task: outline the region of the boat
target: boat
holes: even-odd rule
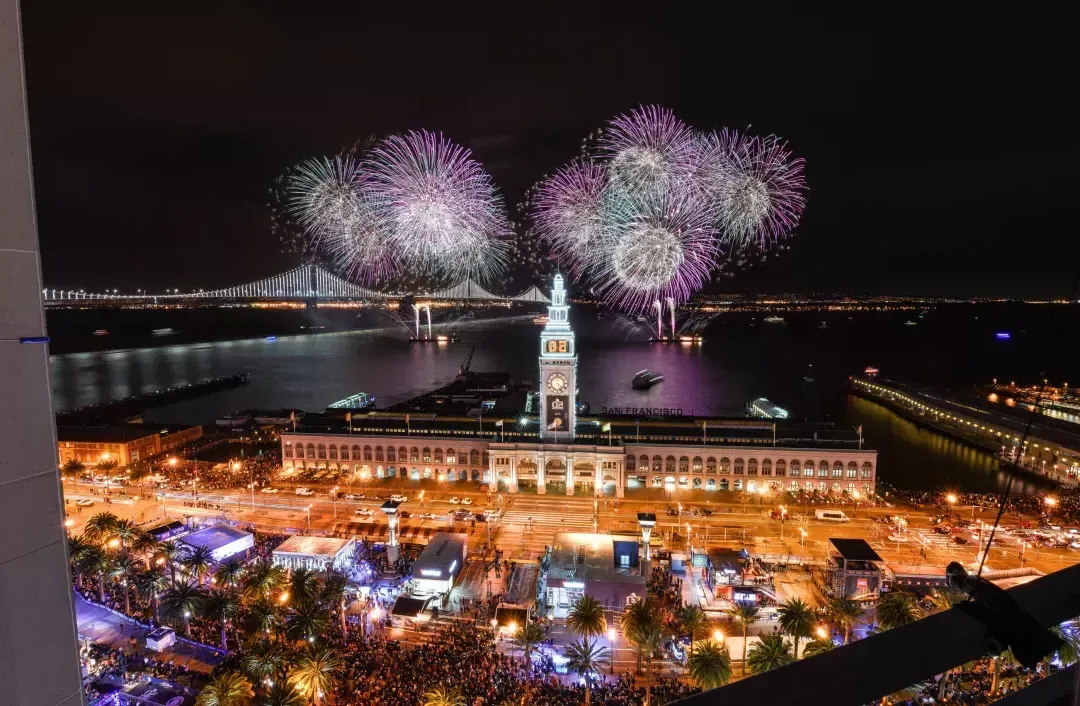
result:
[[[782,325],[787,323],[783,317],[775,316],[765,317],[763,322],[773,324],[778,324]]]
[[[864,374],[870,377],[874,377],[880,372],[878,368],[870,366],[864,370]]]
[[[663,375],[646,369],[637,373],[632,380],[632,385],[633,389],[643,390],[650,388],[664,379]]]
[[[334,410],[341,409],[353,411],[358,410],[363,410],[374,406],[376,402],[376,396],[361,392],[328,405],[327,410]]]
[[[544,326],[548,323],[548,316],[546,315],[533,316],[532,321],[535,325]]]
[[[93,332],[94,337],[95,336],[105,336],[109,334],[108,330],[102,329],[98,329]]]
[[[151,331],[151,335],[155,337],[160,337],[173,335],[175,332],[174,328],[168,327],[166,328],[155,329]]]
[[[828,329],[829,327],[826,321],[822,321],[817,328],[820,329]]]
[[[812,363],[808,365],[808,370],[807,374],[803,378],[805,382],[814,382],[816,378],[814,376],[812,368]]]
[[[916,322],[910,320],[906,321],[905,321],[904,325],[907,326],[916,326],[917,324]]]

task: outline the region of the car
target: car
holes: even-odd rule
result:
[[[260,492],[267,494],[275,494],[279,493],[279,489],[274,487],[263,487]]]
[[[299,496],[312,496],[316,493],[313,489],[304,487],[297,487],[295,490],[295,494]]]
[[[471,498],[469,497],[465,497],[461,499],[461,504],[464,505],[471,505],[473,502]]]
[[[89,507],[94,505],[94,501],[90,499],[84,499],[80,499],[76,501],[76,505],[80,507]]]
[[[947,526],[935,526],[932,530],[934,534],[945,535],[950,534],[950,530]]]
[[[405,496],[398,494],[394,494],[389,497],[392,502],[403,503],[408,502],[409,498]]]
[[[360,508],[355,511],[355,515],[359,516],[368,517],[374,517],[374,511],[368,508]]]
[[[470,519],[472,513],[467,510],[460,509],[454,512],[454,520],[465,520]]]
[[[957,535],[953,537],[953,542],[958,545],[965,545],[969,543],[967,539],[961,536]]]
[[[675,516],[679,514],[679,512],[676,508],[672,507],[668,507],[666,510],[666,514],[669,516]]]
[[[484,516],[490,521],[495,521],[499,519],[500,513],[497,509],[489,509],[484,511]]]
[[[345,500],[355,501],[364,500],[367,498],[364,494],[346,494],[344,497]]]
[[[412,513],[405,511],[398,511],[396,514],[399,519],[406,519],[412,517]]]
[[[457,505],[461,502],[459,498],[455,496],[456,497],[452,497],[447,501],[451,504]]]
[[[421,516],[421,520],[434,520],[436,519],[434,514],[432,513],[423,513]]]
[[[487,518],[484,514],[480,513],[476,513],[473,519],[477,522],[487,522]]]

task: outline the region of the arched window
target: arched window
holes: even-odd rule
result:
[[[443,451],[440,447],[435,447],[433,454],[433,462],[439,464],[443,463]]]
[[[470,464],[475,466],[480,465],[480,453],[477,449],[472,449],[469,454],[470,458]]]
[[[625,460],[626,468],[627,471],[636,471],[636,458],[632,455],[628,455]]]
[[[326,459],[326,446],[323,444],[319,444],[317,448],[318,450],[318,459]]]
[[[692,463],[692,471],[695,473],[701,473],[703,469],[703,461],[701,457],[695,456]]]
[[[431,449],[428,447],[424,447],[422,451],[422,461],[425,463],[431,463]]]
[[[662,472],[662,457],[658,455],[654,455],[652,459],[653,472],[658,473]]]
[[[307,445],[307,459],[315,459],[316,455],[316,451],[315,446],[312,442]]]
[[[396,463],[396,451],[394,447],[391,446],[386,448],[386,461],[389,463]],[[354,458],[358,447],[354,446]]]
[[[832,478],[841,478],[843,475],[843,471],[844,469],[842,461],[835,461],[833,465],[832,474]]]
[[[384,449],[381,445],[375,446],[375,462],[384,462]]]
[[[674,473],[676,466],[676,461],[674,456],[670,455],[665,459],[667,473]]]
[[[340,449],[341,455],[341,460],[350,460],[349,445],[343,444]]]
[[[791,460],[789,468],[791,477],[799,477],[801,474],[801,463],[797,460]]]
[[[685,474],[689,472],[689,458],[685,456],[681,456],[679,459],[679,474]]]
[[[744,474],[744,461],[741,457],[734,460],[734,474],[739,475]]]
[[[482,465],[486,466],[490,466],[490,459],[488,451],[482,451]]]
[[[772,463],[771,459],[763,459],[761,465],[761,476],[772,476]]]
[[[338,450],[336,444],[331,444],[329,447],[329,458],[332,460],[338,460]]]
[[[847,479],[853,479],[857,478],[858,472],[858,464],[853,461],[848,463],[846,475]]]
[[[457,458],[456,451],[452,448],[448,448],[445,453],[445,463],[450,464],[454,464],[457,462]]]
[[[293,448],[291,442],[287,442],[284,449],[284,458],[293,458]]]
[[[371,445],[365,445],[363,451],[363,460],[370,463],[373,459],[373,450]]]
[[[781,477],[786,475],[786,461],[782,459],[778,459],[776,463],[776,475]]]
[[[747,475],[752,475],[756,476],[758,473],[758,462],[756,458],[750,458],[747,463]]]
[[[408,460],[408,449],[405,447],[399,447],[398,452],[398,462],[402,464],[406,463]]]
[[[717,469],[716,465],[716,461],[715,457],[708,457],[706,460],[706,472],[710,474],[715,474]]]
[[[720,460],[720,473],[725,475],[729,473],[731,469],[731,465],[730,461],[728,457],[722,457]]]
[[[829,465],[827,461],[824,460],[819,463],[818,469],[818,478],[823,478],[828,477],[829,469]]]
[[[811,460],[807,460],[804,465],[803,476],[806,477],[813,477],[815,474],[815,463]]]
[[[649,457],[643,454],[638,458],[639,464],[639,468],[644,471],[648,471],[649,465]]]
[[[873,478],[873,465],[869,462],[864,462],[862,466],[861,474],[861,478],[865,480]]]

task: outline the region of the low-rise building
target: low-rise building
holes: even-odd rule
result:
[[[122,467],[177,448],[196,440],[202,436],[202,426],[197,426],[172,429],[139,425],[123,425],[119,426],[57,426],[58,452],[60,466],[70,460],[76,460],[87,465],[94,465],[103,461],[115,461]]]
[[[449,592],[462,568],[467,554],[467,535],[462,533],[437,532],[430,540],[413,564],[412,593],[417,595],[444,594]]]
[[[830,549],[827,568],[829,586],[834,595],[858,601],[871,601],[877,599],[882,585],[882,570],[883,560],[864,539],[830,538]]]
[[[546,609],[555,617],[565,617],[576,602],[586,593],[608,608],[621,610],[629,603],[645,598],[647,578],[643,572],[639,556],[639,545],[637,536],[587,533],[557,533],[545,558],[546,572],[543,578]]]
[[[177,538],[180,542],[193,548],[202,547],[210,550],[213,561],[220,562],[232,557],[245,554],[254,547],[254,536],[250,533],[241,530],[226,524],[217,524]]]
[[[295,534],[272,551],[272,564],[288,569],[303,568],[319,571],[325,571],[329,569],[347,570],[356,539],[341,539],[329,537],[301,536]]]

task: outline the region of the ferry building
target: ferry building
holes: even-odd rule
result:
[[[871,494],[875,488],[877,451],[865,448],[855,435],[826,427],[760,419],[686,417],[648,409],[627,410],[630,414],[591,416],[577,413],[578,358],[562,276],[555,275],[547,322],[540,335],[538,381],[530,414],[485,416],[482,402],[475,407],[482,413],[457,416],[432,412],[368,412],[323,419],[321,423],[304,418],[306,426],[281,434],[283,466],[287,469],[319,469],[355,474],[362,479],[390,478],[433,479],[450,483],[465,481],[492,483],[505,490],[623,497],[626,488],[645,487],[713,491],[808,491]],[[478,395],[497,392],[498,385],[480,380],[472,385]]]

